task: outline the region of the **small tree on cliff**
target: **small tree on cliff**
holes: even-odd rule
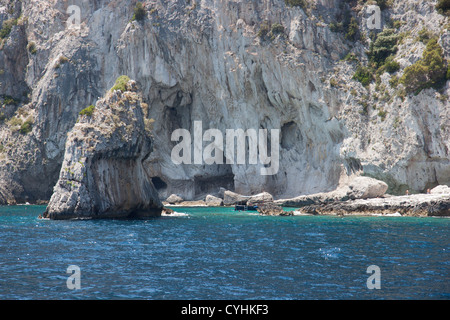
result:
[[[144,20],[146,16],[146,12],[144,7],[142,3],[141,2],[137,2],[135,9],[134,7],[134,12],[132,20],[135,20],[140,21]]]
[[[432,87],[437,88],[441,86],[445,83],[446,79],[447,66],[443,56],[443,50],[435,37],[429,40],[421,60],[406,68],[403,75],[400,80],[400,81],[405,87],[408,92],[418,94],[421,90]]]

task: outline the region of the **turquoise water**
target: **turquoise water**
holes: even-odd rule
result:
[[[450,299],[450,281],[449,241],[450,219],[443,218],[369,217],[336,217],[314,216],[268,217],[245,212],[235,213],[232,208],[173,208],[184,215],[135,221],[115,220],[54,221],[36,219],[46,208],[41,206],[0,206],[0,299],[207,299],[393,299]],[[380,267],[380,289],[367,289],[367,269],[371,264]],[[66,284],[68,278],[67,267],[76,264],[80,269],[80,289],[70,290]]]

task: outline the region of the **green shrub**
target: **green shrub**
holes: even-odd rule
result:
[[[68,58],[64,56],[60,56],[57,63],[54,65],[54,69],[58,69],[62,66],[60,65],[63,64],[69,61],[69,59]]]
[[[439,13],[444,14],[450,15],[450,0],[438,0],[438,2],[436,5],[436,9]]]
[[[354,41],[358,40],[359,30],[359,29],[357,21],[354,17],[352,17],[347,27],[347,31],[345,35],[345,39],[351,40]]]
[[[279,34],[284,33],[285,28],[281,24],[275,23],[273,25],[272,23],[271,30],[272,34]]]
[[[30,42],[27,46],[28,51],[32,54],[36,54],[37,52],[36,44],[34,42]]]
[[[68,58],[62,55],[63,56],[60,56],[58,60],[60,64],[61,63],[62,64],[68,62],[69,60]]]
[[[20,101],[8,95],[4,95],[3,98],[3,104],[8,105],[17,105]]]
[[[331,88],[332,87],[338,87],[338,82],[335,78],[331,78],[330,81]]]
[[[342,22],[336,22],[338,23],[331,22],[329,25],[330,30],[333,32],[340,32],[344,31],[344,26]]]
[[[344,38],[352,41],[356,41],[361,39],[361,34],[359,28],[358,21],[353,17],[351,12],[348,8],[339,13],[336,19],[340,21],[329,23],[329,27],[332,32],[341,32],[344,34]]]
[[[387,113],[387,111],[383,110],[385,109],[380,108],[378,114],[377,114],[381,119],[383,121],[385,120]]]
[[[265,21],[261,23],[257,36],[259,37],[263,40],[268,40],[266,39],[274,40],[277,34],[283,34],[285,30],[284,26],[278,23],[273,23],[275,24],[270,25],[270,23],[266,21]]]
[[[296,6],[300,7],[304,10],[306,10],[307,6],[307,1],[305,0],[285,0],[285,4],[291,7],[296,7]]]
[[[388,0],[376,0],[377,5],[379,6],[381,10],[383,10],[390,6],[389,5],[390,1]]]
[[[263,39],[269,34],[270,30],[270,26],[268,22],[265,21],[261,23],[259,30],[257,34],[257,36]]]
[[[130,79],[128,76],[122,75],[116,79],[115,85],[111,88],[111,91],[118,90],[125,92],[126,90],[126,85]]]
[[[390,56],[395,54],[398,48],[397,45],[400,35],[396,33],[395,29],[386,28],[381,32],[377,36],[375,40],[371,43],[368,55],[371,63],[376,65],[377,68],[384,64],[385,60]]]
[[[414,92],[419,93],[422,89],[426,88],[426,84],[428,80],[426,74],[428,70],[422,63],[416,63],[406,68],[403,75],[400,79],[400,83],[404,85],[407,92],[409,93]]]
[[[367,67],[365,67],[361,65],[359,65],[353,77],[353,79],[359,81],[364,87],[368,86],[373,79],[372,71]]]
[[[31,132],[32,130],[33,120],[30,118],[28,118],[25,122],[21,124],[19,131],[20,133],[25,135]]]
[[[83,116],[84,115],[91,117],[92,116],[95,109],[95,106],[93,105],[91,105],[87,107],[81,111],[80,111],[79,115]]]
[[[368,113],[369,105],[367,101],[360,101],[361,106],[363,107],[361,111],[360,110],[360,114],[367,115],[368,115]]]
[[[22,125],[22,121],[21,119],[16,117],[12,117],[8,122],[9,126],[12,127],[18,126]]]
[[[393,20],[392,23],[393,28],[395,29],[399,29],[404,23],[403,21],[399,20]]]
[[[427,29],[428,28],[423,27],[418,33],[418,35],[417,40],[422,42],[425,44],[429,43],[428,42],[433,36],[432,32]]]
[[[0,30],[0,38],[3,39],[9,36],[13,26],[16,25],[17,25],[17,19],[8,19],[3,22],[2,27]]]
[[[145,8],[144,8],[142,3],[141,2],[137,2],[136,6],[134,9],[134,13],[132,19],[132,20],[141,21],[145,19],[146,15],[146,13]]]
[[[428,42],[423,54],[422,59],[405,69],[404,73],[399,82],[404,85],[407,92],[418,94],[421,90],[432,87],[438,88],[444,84],[446,80],[448,67],[445,63],[443,56],[443,51],[436,38],[432,38]]]
[[[345,61],[352,62],[357,62],[358,60],[358,59],[354,53],[350,52],[348,53],[347,53],[345,57],[341,60]]]
[[[391,56],[387,58],[384,65],[384,70],[391,74],[397,72],[400,68],[400,64],[396,61],[394,61],[392,56]]]
[[[393,76],[389,81],[390,86],[395,89],[397,88],[399,80],[398,76]]]
[[[402,101],[404,101],[406,97],[406,92],[404,88],[402,88],[398,90],[395,93]]]

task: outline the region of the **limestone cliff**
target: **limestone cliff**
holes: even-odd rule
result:
[[[55,219],[86,218],[119,218],[156,216],[161,214],[162,205],[145,169],[142,164],[152,151],[151,124],[144,120],[145,104],[141,103],[141,99],[134,89],[135,82],[129,81],[125,92],[118,90],[108,93],[105,98],[81,112],[79,120],[74,127],[68,134],[64,159],[60,176],[44,217]]]
[[[388,183],[390,193],[418,192],[439,184],[450,184],[450,134],[449,81],[437,88],[426,88],[416,95],[405,90],[406,85],[399,81],[407,68],[422,59],[428,37],[437,37],[445,64],[450,59],[448,17],[436,11],[436,1],[410,0],[381,1],[381,28],[370,30],[366,22],[368,5],[377,1],[305,0],[303,6],[288,6],[284,0],[230,1],[207,0],[144,1],[145,19],[132,21],[136,0],[75,0],[70,3],[80,9],[80,25],[67,25],[73,15],[66,1],[0,0],[0,23],[14,19],[10,33],[2,40],[0,54],[0,94],[3,98],[0,114],[0,202],[48,200],[60,174],[68,132],[72,129],[82,109],[97,102],[122,73],[136,80],[149,107],[146,119],[153,118],[154,150],[143,163],[162,199],[174,193],[186,199],[200,198],[209,193],[214,195],[222,187],[247,195],[268,191],[278,199],[333,190],[350,175],[368,175]],[[174,144],[170,136],[175,129],[182,128],[192,131],[194,121],[201,121],[204,129],[280,129],[280,166],[277,175],[265,176],[258,174],[262,164],[252,165],[176,165],[170,157]],[[390,48],[390,58],[398,63],[398,68],[372,68],[367,78],[353,76],[371,65],[378,36],[386,29],[395,29],[394,34],[401,35]]]

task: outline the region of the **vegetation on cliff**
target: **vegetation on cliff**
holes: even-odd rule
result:
[[[18,19],[9,19],[5,21],[4,21],[0,30],[0,38],[3,39],[7,38],[9,35],[14,25],[17,25]]]
[[[450,15],[450,0],[438,0],[438,3],[436,4],[436,8],[438,11],[439,12],[443,14]]]
[[[422,59],[411,65],[405,68],[403,76],[399,80],[401,84],[403,84],[408,92],[418,94],[421,90],[432,87],[437,88],[441,87],[447,79],[447,63],[443,56],[443,50],[435,38],[428,40],[426,48],[423,53]]]
[[[142,3],[141,2],[137,2],[136,6],[134,9],[134,13],[132,19],[132,21],[136,20],[137,21],[141,21],[145,19],[146,15],[146,11]]]
[[[83,116],[84,115],[89,116],[87,117],[91,117],[92,116],[95,109],[95,106],[93,105],[91,105],[87,107],[81,111],[80,111],[79,115]]]
[[[111,91],[119,90],[123,92],[126,91],[126,86],[130,79],[128,76],[124,75],[121,76],[116,79],[114,86],[111,89]]]

